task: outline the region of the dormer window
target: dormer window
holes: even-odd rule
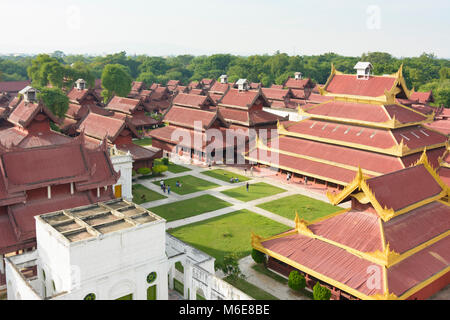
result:
[[[362,79],[366,80],[370,78],[371,72],[373,68],[373,67],[370,62],[359,62],[354,66],[354,70],[355,68],[357,72],[357,79]]]
[[[76,82],[76,88],[79,90],[85,90],[86,86],[86,81],[82,79],[78,79]]]
[[[228,83],[228,76],[226,75],[221,75],[220,78],[220,82],[222,83],[226,83],[224,84]]]
[[[36,101],[37,98],[36,95],[38,91],[38,90],[29,86],[28,86],[19,92],[19,94],[22,94],[24,98],[24,101],[28,102],[32,102]]]
[[[301,80],[302,78],[302,73],[300,72],[295,72],[295,75],[294,73],[295,80]]]
[[[249,81],[248,83],[247,79],[239,79],[236,83],[238,87],[238,90],[241,91],[247,91],[249,87]]]

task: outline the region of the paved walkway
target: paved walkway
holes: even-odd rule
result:
[[[254,285],[265,290],[265,291],[282,300],[310,300],[309,298],[299,293],[296,293],[287,286],[287,284],[283,284],[266,275],[252,269],[252,266],[255,264],[250,255],[238,261],[241,272],[246,276],[245,280]]]
[[[232,204],[232,206],[190,217],[170,222],[165,225],[167,229],[174,228],[193,223],[216,217],[240,210],[246,209],[288,226],[295,227],[294,221],[257,207],[260,204],[292,195],[299,194],[323,201],[328,202],[326,195],[321,192],[312,191],[297,183],[290,183],[268,176],[251,176],[249,172],[245,173],[243,169],[238,169],[231,167],[226,167],[225,169],[241,175],[246,175],[253,180],[247,181],[250,185],[256,183],[262,182],[286,189],[286,192],[246,202],[228,196],[222,193],[223,191],[245,185],[247,182],[230,183],[202,174],[203,171],[210,170],[206,167],[199,166],[182,163],[180,164],[192,170],[179,173],[166,172],[164,179],[156,178],[143,180],[139,180],[139,183],[152,190],[168,197],[164,199],[143,203],[142,206],[149,208],[198,197],[207,194],[211,195]],[[215,188],[192,193],[184,195],[180,195],[173,192],[169,195],[161,190],[160,186],[153,184],[154,181],[186,176],[191,175],[219,185]],[[340,207],[348,208],[349,204],[346,203]],[[223,168],[223,166],[217,167],[215,166],[210,169]]]

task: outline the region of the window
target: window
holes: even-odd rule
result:
[[[94,293],[91,293],[87,294],[84,298],[84,300],[96,300],[96,295]]]
[[[156,272],[153,272],[147,275],[147,283],[153,283],[156,279],[157,275]]]

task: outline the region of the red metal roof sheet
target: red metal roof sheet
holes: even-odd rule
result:
[[[389,91],[394,85],[396,78],[389,76],[372,76],[368,79],[357,79],[356,75],[347,75],[343,74],[341,75],[335,74],[325,89],[331,93],[364,96],[376,97],[384,95],[385,90]]]
[[[397,211],[408,206],[437,195],[442,191],[441,187],[423,165],[418,165],[370,179],[366,180],[369,187],[382,207],[391,208]]]
[[[329,218],[314,224],[308,225],[308,228],[315,234],[363,252],[375,252],[376,250],[383,251],[383,246],[381,232],[379,222],[379,218],[375,213],[365,212],[351,211]]]
[[[302,265],[336,281],[356,290],[366,295],[382,294],[383,283],[379,289],[371,288],[367,285],[370,276],[369,267],[375,268],[379,268],[379,274],[382,274],[381,266],[358,257],[346,251],[346,250],[320,240],[314,239],[298,234],[261,242],[264,247]],[[384,279],[380,279],[382,283]]]
[[[450,207],[442,203],[436,201],[415,209],[405,214],[400,215],[386,222],[383,222],[383,226],[386,242],[390,244],[391,249],[398,253],[403,253],[422,244],[431,239],[449,230],[450,230]]]
[[[27,81],[4,81],[0,82],[0,93],[3,92],[17,93],[23,89],[31,84],[31,81],[29,80],[25,80]]]

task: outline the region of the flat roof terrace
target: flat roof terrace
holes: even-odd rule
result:
[[[66,210],[62,210],[38,216],[42,221],[52,227],[70,242],[75,242],[97,237],[101,235],[129,228],[163,219],[155,214],[140,206],[122,199],[117,199],[109,201],[75,208]]]

